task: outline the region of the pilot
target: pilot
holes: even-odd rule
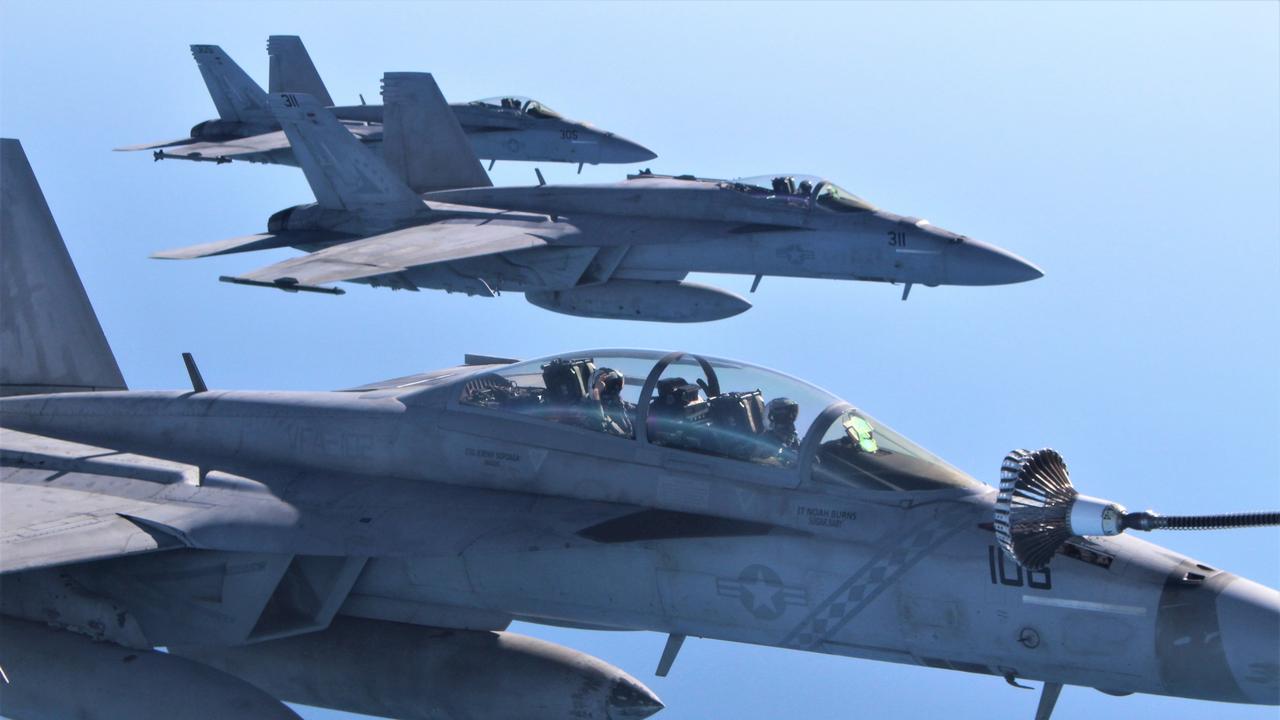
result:
[[[766,415],[769,425],[765,433],[772,445],[777,447],[775,456],[782,464],[790,466],[794,463],[798,454],[800,442],[795,424],[798,418],[799,406],[796,401],[785,397],[778,397],[771,400],[766,406]]]
[[[625,383],[623,375],[612,368],[600,367],[593,372],[589,380],[589,396],[584,402],[588,404],[588,410],[585,422],[589,428],[617,436],[630,438],[634,437],[634,430],[631,418],[635,406],[622,400],[621,393]]]
[[[814,186],[809,180],[803,180],[799,183],[798,190],[799,194],[806,196],[812,194]]]

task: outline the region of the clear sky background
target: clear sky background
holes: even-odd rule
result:
[[[996,483],[1000,460],[1011,448],[1051,446],[1065,454],[1080,489],[1138,508],[1188,513],[1280,508],[1280,3],[1061,4],[377,4],[17,3],[0,2],[0,133],[22,140],[132,388],[174,388],[188,383],[178,353],[192,350],[211,386],[244,389],[334,389],[460,362],[464,351],[524,357],[598,345],[678,348],[749,360],[809,379],[858,405],[981,480]],[[516,293],[493,299],[349,287],[345,297],[295,295],[216,282],[291,255],[287,250],[184,262],[149,260],[152,251],[262,231],[271,212],[313,199],[300,172],[293,168],[152,161],[147,153],[111,153],[118,146],[184,136],[191,125],[216,115],[186,45],[217,43],[265,86],[267,35],[301,34],[337,103],[376,102],[382,71],[431,70],[451,101],[515,92],[643,143],[658,153],[654,171],[732,177],[784,171],[823,174],[881,206],[1011,249],[1043,267],[1047,277],[1024,285],[990,288],[916,288],[906,304],[891,286],[766,278],[746,314],[718,323],[686,326],[587,320],[537,310]],[[668,679],[652,677],[664,638],[652,633],[592,633],[519,625],[516,629],[600,656],[648,682],[669,706],[662,718],[1032,717],[1037,695],[1009,688],[998,678],[690,639]],[[1280,584],[1280,530],[1152,536],[1168,547],[1275,587]],[[1277,718],[1277,710],[1143,696],[1112,698],[1089,689],[1067,688],[1057,718]],[[549,182],[610,181],[635,168],[542,165]],[[533,166],[501,162],[493,175],[497,184],[533,184]],[[695,277],[746,294],[750,277]],[[348,717],[306,708],[307,718]]]

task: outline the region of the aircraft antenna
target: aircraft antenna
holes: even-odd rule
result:
[[[1047,448],[1035,451],[1015,450],[1007,455],[1002,463],[1000,489],[994,513],[994,526],[998,541],[1006,552],[1024,568],[1036,570],[1046,567],[1060,548],[1073,537],[1118,535],[1128,529],[1147,531],[1159,529],[1200,530],[1280,525],[1280,512],[1261,512],[1217,515],[1165,516],[1151,511],[1129,512],[1120,504],[1078,493],[1071,482],[1065,461],[1057,451]]]

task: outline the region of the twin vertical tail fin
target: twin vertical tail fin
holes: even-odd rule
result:
[[[383,157],[387,164],[410,188],[419,193],[450,189],[492,186],[491,182],[451,107],[447,103],[432,76],[428,73],[390,72],[383,76]]]
[[[219,47],[214,45],[191,45],[191,50],[221,119],[225,121],[252,123],[272,123],[272,115],[268,105],[266,93]]]
[[[0,396],[61,392],[126,389],[124,380],[19,140],[0,138]]]
[[[425,208],[422,201],[375,153],[366,147],[343,126],[331,112],[310,95],[299,93],[275,93],[270,96],[270,106],[290,142],[295,157],[320,205],[329,209],[349,211],[387,220],[411,217]]]
[[[335,105],[318,73],[304,45],[298,36],[273,35],[268,38],[269,72],[268,89],[270,93],[283,93],[287,92],[308,94],[314,97],[318,103],[326,107]]]

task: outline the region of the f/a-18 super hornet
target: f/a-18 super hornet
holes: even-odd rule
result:
[[[310,253],[225,281],[297,291],[344,292],[326,284],[341,280],[408,290],[430,288],[491,297],[503,291],[523,292],[529,302],[552,311],[589,317],[677,322],[717,320],[745,311],[751,304],[733,292],[684,280],[690,272],[769,275],[904,283],[903,299],[912,285],[993,285],[1040,278],[1041,270],[1011,253],[916,219],[880,210],[827,180],[782,175],[763,181],[726,181],[642,173],[613,184],[494,188],[430,74],[389,73],[384,76],[385,121],[382,159],[362,147],[321,103],[304,94],[276,93],[270,100],[318,202],[284,209],[267,220],[267,233],[156,253],[155,258],[181,259],[290,246]]]
[[[620,136],[565,117],[540,102],[518,95],[506,95],[451,106],[477,156],[492,161],[502,160],[565,162],[583,164],[638,163],[657,157],[649,149]],[[268,106],[267,95],[218,45],[191,45],[191,49],[220,117],[195,124],[187,138],[118,148],[123,151],[152,150],[155,160],[170,158],[220,163],[235,161],[291,165],[298,164],[285,134]],[[334,114],[352,135],[376,150],[381,145],[383,113],[382,105],[335,106],[300,39],[295,36],[271,36],[267,44],[270,61],[269,91],[309,93]]]
[[[1057,453],[1016,451],[1005,458],[999,491],[966,475],[856,407],[804,381],[745,363],[677,352],[590,350],[525,361],[468,355],[463,365],[333,392],[242,392],[210,390],[189,355],[190,390],[128,391],[58,236],[15,142],[4,142],[2,376],[0,456],[0,666],[0,712],[17,720],[50,717],[292,717],[280,700],[399,718],[642,718],[662,708],[651,690],[601,661],[504,632],[512,620],[594,629],[657,631],[669,635],[656,672],[665,676],[689,635],[1044,682],[1036,717],[1047,720],[1063,685],[1252,704],[1279,704],[1280,592],[1124,534],[1124,529],[1275,524],[1280,515],[1175,517],[1135,512],[1076,492]]]

